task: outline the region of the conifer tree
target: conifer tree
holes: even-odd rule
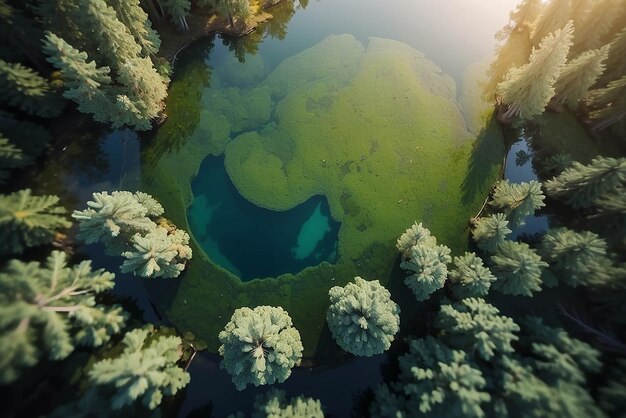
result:
[[[622,0],[595,0],[591,1],[579,1],[582,7],[578,7],[574,19],[576,27],[572,49],[577,55],[585,51],[600,48],[604,45],[604,40],[608,34],[610,34],[614,25],[619,18],[624,6]]]
[[[572,166],[573,162],[572,158],[569,154],[561,153],[557,153],[545,159],[542,164],[542,168],[547,174],[558,175],[566,169]]]
[[[404,281],[407,286],[413,291],[414,295],[418,301],[423,301],[428,299],[430,295],[444,286],[448,271],[446,264],[451,263],[450,249],[444,245],[430,246],[417,244],[411,248],[409,258],[401,262],[400,266],[411,273]]]
[[[512,231],[508,227],[509,222],[504,213],[497,213],[487,217],[479,218],[472,231],[473,238],[479,248],[488,253],[494,253],[503,242],[505,242],[506,238]]]
[[[543,259],[550,263],[550,267],[563,282],[574,287],[587,284],[594,280],[593,276],[611,263],[607,256],[607,243],[596,234],[586,231],[578,232],[565,228],[552,228],[544,235],[538,250]]]
[[[263,394],[259,394],[255,397],[252,418],[296,418],[300,417],[305,418],[324,418],[322,406],[319,400],[300,396],[293,398],[287,399],[285,391],[274,388]]]
[[[426,246],[435,246],[437,242],[435,237],[433,237],[428,229],[422,226],[422,223],[415,223],[403,233],[397,241],[396,246],[404,259],[408,259],[411,254],[411,248],[416,245],[420,244]]]
[[[465,298],[454,304],[443,304],[435,319],[435,326],[444,332],[445,339],[452,347],[464,350],[471,356],[475,354],[485,360],[490,360],[496,353],[505,354],[515,352],[511,344],[518,339],[517,334],[519,327],[511,318],[501,315],[498,309],[481,298]]]
[[[112,81],[109,75],[110,67],[97,67],[94,60],[87,62],[87,54],[76,49],[53,33],[48,32],[44,40],[43,50],[48,56],[48,61],[60,71],[64,81],[65,90],[63,96],[68,99],[72,100],[78,104],[78,108],[81,112],[92,114],[95,120],[101,122],[109,122],[115,119],[115,112],[110,94]]]
[[[563,201],[575,208],[584,208],[591,207],[595,201],[626,186],[626,158],[596,157],[588,166],[574,161],[572,166],[553,179],[545,182],[545,189],[550,197]]]
[[[491,258],[492,265],[491,269],[497,278],[492,287],[504,294],[515,295],[532,296],[534,292],[540,291],[542,282],[541,277],[544,269],[548,266],[535,251],[526,244],[512,241],[507,241],[499,246],[498,250]]]
[[[399,330],[399,316],[400,310],[397,304],[392,301],[390,293],[377,281],[367,281],[357,276],[354,283],[349,283],[344,287],[335,286],[329,290],[330,306],[326,315],[327,322],[332,335],[336,342],[345,350],[353,354],[367,357],[382,353],[390,348],[395,335]]]
[[[574,59],[566,63],[560,76],[555,85],[555,93],[554,102],[567,105],[572,109],[576,109],[578,103],[583,97],[587,91],[597,80],[604,70],[604,61],[608,54],[608,45],[599,49],[589,50],[584,52]]]
[[[451,349],[437,339],[429,336],[423,339],[409,340],[409,351],[399,358],[400,372],[396,381],[384,385],[376,391],[371,416],[388,418],[430,416],[428,417],[485,417],[484,409],[491,398],[487,390],[487,382],[478,366],[464,351]]]
[[[572,0],[551,0],[548,4],[542,7],[542,11],[537,18],[534,24],[532,35],[533,44],[537,45],[547,36],[551,33],[561,28],[572,18],[573,10]]]
[[[111,405],[113,409],[120,409],[125,406],[130,405],[138,399],[149,409],[154,409],[161,403],[163,396],[170,396],[175,394],[189,383],[191,375],[176,365],[182,354],[181,339],[173,336],[159,336],[155,338],[149,338],[149,330],[135,329],[125,334],[122,344],[126,347],[118,357],[104,359],[94,364],[89,373],[89,381],[92,386],[112,391]]]
[[[222,0],[215,5],[219,14],[228,18],[230,26],[234,28],[234,19],[235,17],[243,19],[245,21],[251,14],[251,12],[249,0]]]
[[[626,27],[624,27],[614,38],[609,45],[609,51],[606,63],[606,68],[602,76],[599,85],[604,86],[610,82],[622,78],[626,73],[626,61],[623,56],[626,56]]]
[[[52,360],[59,360],[67,357],[74,349],[76,345],[99,346],[108,340],[110,335],[119,332],[127,317],[120,307],[102,305],[96,302],[95,296],[114,287],[114,274],[102,270],[92,271],[89,260],[72,267],[68,266],[65,253],[54,250],[43,266],[36,262],[25,263],[18,260],[10,260],[5,270],[0,272],[0,347],[2,354],[0,361],[0,383],[11,382],[19,376],[24,368],[34,366],[44,354]]]
[[[501,100],[507,107],[504,117],[509,119],[518,116],[526,120],[530,119],[541,114],[549,101],[554,95],[554,84],[558,78],[565,63],[571,44],[573,25],[570,20],[563,28],[548,35],[543,38],[537,49],[533,49],[528,63],[518,68],[511,69],[497,88],[497,93]]]
[[[66,211],[63,207],[58,205],[59,198],[53,195],[33,196],[30,189],[26,189],[7,195],[0,195],[0,254],[13,253],[21,253],[26,248],[51,242],[58,229],[71,227],[71,223],[65,217]]]
[[[626,118],[626,74],[619,79],[609,82],[606,87],[590,91],[586,99],[588,106],[593,110],[589,113],[589,117],[593,122],[593,128],[596,130],[602,130],[610,126],[619,122],[623,125]]]
[[[235,310],[230,320],[219,335],[219,339],[222,344],[219,348],[219,354],[224,357],[220,367],[227,370],[231,376],[237,390],[244,390],[249,383],[255,386],[284,382],[291,374],[291,368],[300,363],[303,349],[299,332],[293,326],[290,316],[281,307],[259,306],[253,309],[245,307]]]
[[[27,164],[27,160],[23,150],[17,147],[11,142],[0,132],[0,184],[4,183],[9,175],[9,170],[23,166]]]
[[[541,185],[538,181],[534,180],[527,183],[509,183],[507,179],[497,183],[491,200],[489,204],[498,210],[506,214],[511,226],[516,227],[524,225],[526,216],[533,215],[536,210],[546,205],[542,202],[545,198],[541,189]]]
[[[455,296],[459,298],[485,296],[488,292],[491,285],[496,279],[491,273],[489,269],[483,265],[482,259],[478,257],[475,253],[466,252],[462,257],[454,257],[453,262],[454,266],[450,271],[449,275],[450,281],[453,285],[451,289]]]
[[[147,14],[142,8],[140,4],[140,0],[107,0],[109,5],[115,9],[118,19],[123,23],[133,36],[142,49],[142,56],[147,57],[157,53],[161,42],[158,33],[153,29]]]
[[[0,58],[0,96],[1,100],[16,108],[31,115],[46,117],[51,117],[58,116],[62,109],[62,103],[55,95],[47,80],[31,69],[18,63],[8,63]]]
[[[163,9],[171,16],[173,23],[177,26],[180,31],[185,31],[189,30],[189,27],[186,18],[190,11],[191,6],[191,2],[188,0],[157,0]]]
[[[618,414],[626,410],[626,359],[619,359],[616,364],[609,372],[609,377],[599,390],[600,394],[600,403],[605,411],[611,415],[609,416],[618,416]]]

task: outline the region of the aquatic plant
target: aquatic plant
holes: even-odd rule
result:
[[[537,253],[526,244],[512,241],[505,241],[491,258],[492,265],[491,269],[497,278],[492,287],[504,294],[515,295],[532,296],[534,292],[541,291],[542,278],[541,278],[543,271],[548,265]]]
[[[300,396],[287,399],[285,391],[277,389],[271,389],[265,393],[256,395],[254,402],[254,410],[251,418],[324,418],[322,406],[319,400]]]
[[[376,391],[372,409],[372,416],[393,418],[398,417],[428,416],[465,417],[485,417],[484,404],[490,402],[490,396],[486,390],[487,383],[479,368],[463,351],[451,349],[437,339],[429,336],[422,339],[413,339],[409,341],[409,351],[399,358],[400,371],[397,381],[384,385]]]
[[[478,247],[484,251],[491,253],[495,253],[500,245],[505,242],[506,238],[512,231],[508,227],[509,222],[506,218],[506,214],[502,213],[497,213],[487,217],[479,218],[475,223],[472,232],[473,237]]]
[[[21,253],[26,248],[51,242],[58,229],[71,227],[71,223],[65,218],[66,210],[58,204],[59,198],[53,195],[33,196],[30,189],[25,189],[6,195],[0,195],[0,253]]]
[[[136,234],[131,238],[130,242],[136,251],[126,251],[121,254],[126,259],[121,266],[121,271],[125,273],[133,272],[143,277],[156,277],[171,278],[176,277],[184,270],[186,261],[192,258],[192,251],[189,245],[189,236],[185,231],[177,230],[170,234],[163,228],[157,227],[144,236],[140,234]]]
[[[235,310],[230,320],[219,335],[219,339],[222,344],[219,348],[219,354],[224,357],[220,366],[228,371],[237,389],[242,391],[249,384],[260,385],[284,382],[291,375],[291,368],[300,363],[303,349],[299,332],[292,325],[291,317],[281,307],[259,306],[253,309],[245,307]]]
[[[554,95],[554,85],[558,78],[565,63],[572,42],[573,32],[573,24],[570,20],[563,28],[547,35],[541,41],[537,49],[533,49],[528,63],[520,67],[509,70],[504,79],[497,87],[497,95],[507,108],[503,116],[508,119],[518,116],[526,121],[543,113],[544,109]]]
[[[406,260],[411,257],[411,248],[416,245],[423,245],[428,247],[435,246],[437,242],[435,237],[433,237],[428,229],[422,226],[422,223],[415,222],[412,226],[405,231],[398,239],[396,245],[397,249]]]
[[[121,354],[114,358],[107,358],[99,361],[93,365],[89,372],[89,383],[95,387],[113,392],[110,401],[113,409],[120,409],[140,398],[143,405],[154,410],[162,401],[163,396],[170,396],[175,394],[189,383],[191,375],[176,365],[182,354],[180,338],[171,336],[159,336],[155,338],[149,338],[149,331],[144,329],[136,329],[126,333],[122,342],[125,347]]]
[[[509,183],[507,179],[497,183],[492,197],[488,204],[506,214],[511,226],[516,227],[524,225],[526,216],[533,215],[536,210],[546,205],[542,202],[545,198],[541,189],[541,183],[535,180],[529,182],[517,183]]]
[[[326,319],[333,338],[343,349],[353,354],[367,357],[384,352],[389,348],[399,328],[399,306],[391,300],[389,291],[381,285],[378,280],[372,281],[367,281],[359,277],[355,277],[355,282],[342,287],[336,286],[329,290],[330,306],[326,315]]]
[[[550,267],[564,283],[574,287],[587,284],[593,280],[592,276],[611,263],[607,256],[607,243],[596,234],[588,231],[577,232],[566,228],[552,228],[543,235],[538,251],[542,258],[550,263]]]
[[[483,260],[474,253],[466,252],[463,256],[455,257],[453,261],[454,266],[449,273],[449,278],[452,285],[451,289],[454,295],[459,298],[485,296],[488,292],[491,285],[496,279],[488,268],[483,265]]]
[[[406,277],[404,282],[413,292],[418,301],[423,301],[429,298],[431,294],[440,289],[444,286],[448,271],[446,264],[451,263],[450,249],[444,245],[432,246],[428,246],[419,244],[411,247],[408,258],[401,262],[400,267],[413,273]]]
[[[551,197],[565,202],[575,208],[586,208],[592,206],[596,200],[607,194],[614,192],[626,186],[626,158],[596,157],[587,166],[577,162],[556,177],[544,183],[547,194]]]
[[[120,307],[105,305],[96,302],[95,296],[113,288],[114,274],[101,270],[92,271],[90,261],[84,261],[77,265],[68,266],[65,253],[54,250],[43,265],[36,262],[25,263],[19,260],[10,260],[6,268],[0,272],[0,350],[3,354],[0,360],[0,383],[7,383],[16,379],[25,368],[36,365],[40,358],[45,355],[52,360],[59,360],[67,357],[77,345],[100,346],[109,339],[110,335],[119,332],[127,317]]]
[[[510,344],[518,339],[516,334],[520,328],[511,318],[500,314],[498,309],[481,298],[467,298],[455,303],[442,305],[435,319],[435,326],[443,331],[445,340],[453,347],[465,350],[472,355],[475,354],[485,360],[491,359],[497,352],[501,354],[511,353],[515,350]]]

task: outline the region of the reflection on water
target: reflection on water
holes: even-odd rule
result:
[[[230,180],[224,169],[223,157],[208,156],[204,161],[197,176],[192,182],[192,190],[195,198],[188,210],[188,218],[194,237],[213,261],[246,281],[256,278],[275,277],[285,273],[296,273],[309,266],[318,264],[323,261],[334,262],[337,257],[336,247],[339,224],[330,218],[328,204],[322,196],[315,196],[292,209],[278,212],[261,208],[242,198]]]

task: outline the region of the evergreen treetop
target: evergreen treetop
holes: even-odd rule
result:
[[[54,94],[47,80],[31,69],[19,63],[8,63],[0,58],[0,94],[1,100],[18,109],[30,115],[45,117],[54,117],[59,115],[62,109],[62,104]]]
[[[300,396],[288,399],[286,395],[285,391],[274,388],[263,394],[259,394],[255,397],[252,418],[324,418],[322,406],[319,400]]]
[[[502,102],[509,107],[503,116],[509,119],[518,116],[527,121],[543,113],[544,109],[554,95],[554,85],[559,76],[566,61],[567,54],[572,43],[573,24],[570,20],[563,28],[545,36],[537,49],[533,49],[528,63],[518,68],[514,68],[509,71],[502,82],[497,87],[497,93]]]
[[[589,114],[590,119],[595,120],[594,129],[601,130],[606,128],[620,121],[624,123],[626,112],[626,74],[620,78],[609,82],[606,87],[590,91],[586,97],[587,104],[592,110]]]
[[[462,257],[454,257],[453,262],[454,266],[449,273],[450,282],[453,284],[451,289],[455,296],[459,298],[485,296],[488,292],[491,285],[497,278],[491,274],[489,269],[483,265],[483,260],[474,253],[466,252]]]
[[[65,218],[66,210],[58,204],[59,198],[53,195],[33,196],[30,189],[26,189],[7,195],[0,195],[0,253],[21,253],[26,248],[51,242],[57,230],[70,227],[71,223]]]
[[[487,390],[487,383],[480,370],[464,351],[451,349],[437,339],[429,336],[423,339],[409,340],[409,351],[399,358],[400,373],[397,381],[376,390],[372,416],[389,418],[425,416],[434,417],[485,417],[484,407],[491,400]]]
[[[181,338],[170,336],[159,336],[153,339],[149,339],[149,330],[136,329],[126,333],[122,342],[124,349],[118,357],[104,359],[94,364],[89,373],[89,381],[92,385],[114,392],[111,399],[111,405],[113,409],[119,409],[125,406],[130,405],[140,398],[143,405],[154,410],[162,401],[163,396],[170,396],[175,394],[189,383],[191,375],[176,365],[182,354]]]
[[[437,242],[435,237],[433,237],[428,229],[422,226],[422,223],[415,223],[403,233],[397,241],[396,246],[399,251],[405,260],[411,257],[411,248],[416,245],[420,244],[426,246],[435,246]]]
[[[397,304],[392,301],[390,293],[377,281],[367,281],[357,276],[354,283],[349,283],[343,287],[335,286],[329,290],[330,306],[326,315],[329,328],[334,339],[344,350],[354,354],[368,357],[386,351],[389,347],[399,329],[399,316],[400,310]]]
[[[505,242],[507,236],[512,232],[508,226],[509,222],[506,218],[506,214],[502,213],[498,213],[485,217],[479,218],[472,231],[473,238],[476,242],[478,247],[484,251],[490,253],[495,253],[500,245]]]
[[[564,201],[575,208],[586,208],[592,206],[596,200],[626,186],[626,158],[596,157],[588,166],[577,162],[556,177],[544,183],[546,191],[550,197]]]
[[[489,204],[498,210],[506,214],[511,226],[515,227],[524,225],[526,216],[534,214],[535,210],[545,206],[544,200],[545,198],[541,189],[541,183],[535,180],[529,182],[517,183],[509,183],[507,179],[497,183],[495,190]]]
[[[143,10],[140,4],[140,0],[107,0],[109,5],[115,10],[118,18],[126,27],[133,36],[135,40],[141,47],[141,54],[145,57],[153,55],[158,52],[161,42],[158,33],[153,29],[147,13]]]
[[[578,103],[583,97],[588,90],[598,79],[605,69],[604,62],[608,55],[609,48],[608,45],[601,48],[593,50],[587,50],[572,60],[566,63],[559,78],[555,84],[555,96],[553,100],[558,103],[568,105],[571,109],[576,109]]]
[[[237,390],[244,390],[249,383],[255,386],[284,382],[291,374],[291,369],[301,362],[303,348],[299,333],[292,325],[292,320],[286,311],[279,307],[259,306],[253,309],[245,307],[235,310],[230,320],[219,335],[219,339],[222,344],[219,348],[219,353],[223,358],[221,367],[227,370],[231,376]]]
[[[481,298],[467,298],[455,303],[442,305],[435,319],[435,326],[442,331],[445,341],[449,342],[450,346],[464,350],[471,355],[475,354],[485,360],[490,360],[496,353],[505,354],[514,352],[511,342],[518,340],[517,334],[519,327],[511,318],[501,315],[498,309]]]
[[[95,296],[114,287],[114,274],[101,270],[92,271],[90,261],[85,261],[71,267],[67,265],[65,252],[53,251],[43,266],[36,262],[25,263],[18,260],[11,260],[0,274],[0,349],[3,354],[0,360],[0,383],[6,383],[15,380],[21,373],[24,368],[34,366],[44,354],[52,360],[59,360],[68,356],[76,345],[99,346],[108,340],[111,334],[118,333],[124,324],[126,316],[120,307],[103,305],[96,302]]]
[[[491,269],[497,278],[492,287],[504,294],[515,295],[532,296],[534,292],[539,292],[541,289],[543,270],[548,266],[535,251],[526,244],[512,241],[505,241],[491,258],[492,265]]]
[[[430,295],[444,286],[448,273],[447,264],[451,262],[450,249],[444,245],[430,246],[419,244],[412,247],[410,251],[410,257],[401,262],[400,267],[412,274],[406,277],[404,282],[413,292],[418,301],[423,301],[428,299]]]

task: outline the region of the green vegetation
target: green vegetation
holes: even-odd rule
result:
[[[401,267],[411,273],[405,280],[405,284],[412,290],[415,296],[418,301],[423,301],[429,298],[431,294],[443,287],[447,278],[448,271],[447,264],[451,262],[450,249],[444,245],[430,246],[417,244],[411,248],[409,258],[401,262]]]
[[[50,243],[53,239],[58,229],[67,228],[72,224],[65,218],[66,210],[58,205],[59,197],[50,195],[32,196],[30,188],[7,195],[0,195],[0,253],[22,253],[25,248]],[[10,151],[15,153],[14,148]]]
[[[466,252],[462,257],[454,257],[453,263],[454,267],[450,270],[449,275],[450,282],[453,284],[452,291],[456,297],[460,298],[485,296],[488,292],[491,285],[497,278],[491,274],[489,269],[483,265],[483,261],[474,253],[470,253]]]
[[[491,262],[493,263],[492,270],[498,279],[493,285],[493,288],[505,294],[531,296],[536,292],[541,291],[542,277],[543,270],[548,266],[535,251],[526,244],[512,241],[505,241],[500,245],[495,253],[491,258]]]
[[[546,205],[543,203],[544,197],[540,183],[536,181],[531,181],[527,183],[522,183],[510,184],[506,179],[497,184],[489,204],[497,210],[506,214],[509,222],[512,227],[518,227],[524,225],[526,217],[533,214],[538,209]]]
[[[260,394],[255,397],[254,406],[254,411],[251,418],[299,418],[303,417],[312,418],[324,418],[324,413],[320,401],[314,399],[301,396],[289,399],[287,399],[285,392],[277,389],[272,389],[264,394]]]
[[[367,281],[357,276],[354,283],[349,283],[344,287],[335,286],[329,290],[330,306],[326,315],[327,322],[334,339],[345,350],[353,354],[361,356],[371,356],[388,350],[399,328],[399,307],[391,300],[389,291],[382,286],[378,281]]]
[[[479,248],[488,253],[494,253],[506,241],[506,237],[512,232],[508,226],[509,222],[506,218],[508,217],[503,213],[497,213],[492,215],[478,219],[475,224],[472,232],[473,238],[476,242]]]
[[[6,268],[0,272],[0,348],[3,354],[0,364],[0,383],[8,383],[18,378],[25,368],[35,366],[43,356],[56,360],[64,359],[78,346],[100,346],[109,339],[111,334],[119,333],[127,317],[120,307],[107,305],[96,302],[95,296],[112,288],[114,274],[101,270],[92,271],[90,262],[86,261],[71,267],[67,265],[66,254],[54,250],[43,266],[36,262],[25,263],[19,260],[10,260]]]
[[[121,267],[122,272],[132,272],[143,277],[158,277],[169,278],[178,277],[185,267],[186,263],[192,256],[192,251],[189,245],[189,234],[168,223],[164,218],[150,219],[163,215],[163,207],[151,196],[142,192],[114,191],[109,196],[108,192],[93,193],[93,201],[87,202],[88,209],[73,212],[72,217],[79,222],[80,230],[78,236],[88,244],[102,242],[106,247],[105,251],[110,255],[121,255],[126,258]]]
[[[249,384],[256,386],[284,382],[291,374],[291,369],[300,363],[303,348],[298,330],[292,326],[292,321],[288,313],[280,307],[260,306],[252,309],[246,307],[235,310],[230,320],[219,336],[220,341],[219,354],[224,357],[221,366],[229,372],[237,389],[242,391]]]

